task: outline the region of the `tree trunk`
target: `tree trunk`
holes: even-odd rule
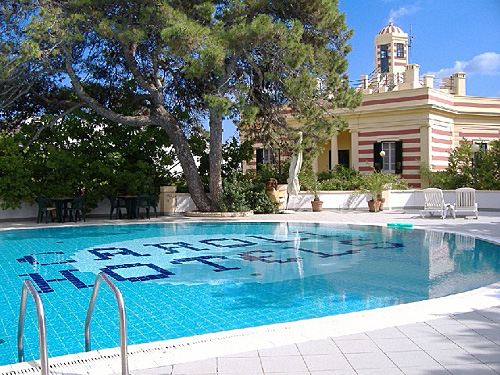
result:
[[[186,137],[179,125],[168,120],[168,117],[161,117],[159,122],[164,130],[168,135],[175,149],[185,176],[189,192],[194,203],[197,206],[198,210],[206,212],[212,210],[212,205],[210,200],[204,189],[199,175],[198,168],[196,164]]]
[[[209,186],[211,195],[212,205],[214,209],[220,209],[220,202],[222,194],[222,179],[221,175],[222,155],[222,112],[216,108],[211,108],[210,111],[209,121],[210,133],[210,141],[209,162],[210,166],[209,175]]]

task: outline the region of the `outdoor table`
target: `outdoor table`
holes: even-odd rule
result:
[[[125,201],[127,213],[127,218],[130,219],[136,218],[136,207],[138,195],[124,195],[122,196],[117,196],[118,199],[121,199]]]
[[[58,198],[60,197],[57,197],[53,198],[49,198],[50,201],[55,203],[56,207],[56,217],[58,222],[64,222],[67,214],[68,204],[69,203],[75,198],[71,197],[64,197]]]

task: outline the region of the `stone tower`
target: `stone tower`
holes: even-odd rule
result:
[[[386,73],[392,74],[403,73],[405,72],[405,68],[408,63],[408,34],[403,32],[400,28],[393,25],[390,21],[389,25],[382,29],[375,38],[375,63],[376,71],[383,74]]]

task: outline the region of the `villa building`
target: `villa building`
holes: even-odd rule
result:
[[[329,170],[339,163],[362,172],[369,172],[374,168],[401,175],[414,188],[424,187],[419,171],[421,163],[426,163],[433,170],[446,169],[451,150],[464,141],[478,143],[482,147],[487,147],[488,142],[500,138],[500,98],[466,96],[466,73],[455,73],[451,76],[443,79],[439,87],[434,87],[434,76],[428,75],[420,77],[418,64],[408,64],[408,35],[390,22],[375,38],[374,58],[376,70],[370,75],[361,75],[361,85],[357,88],[363,93],[362,104],[354,110],[336,110],[348,120],[348,129],[334,136],[325,144],[323,153],[315,160],[314,167],[317,172]],[[243,167],[247,170],[258,168],[260,163],[272,162],[277,159],[274,151],[263,148],[262,144],[255,143],[255,159]],[[288,123],[301,126],[291,115]]]

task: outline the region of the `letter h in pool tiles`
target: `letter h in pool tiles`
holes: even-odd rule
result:
[[[77,269],[70,269],[66,270],[62,270],[58,271],[64,278],[47,280],[38,273],[34,273],[22,274],[18,276],[24,277],[28,276],[33,280],[40,290],[37,291],[40,293],[47,293],[54,292],[54,289],[52,287],[53,283],[57,283],[61,282],[68,281],[78,289],[88,288],[93,286],[93,284],[86,284],[73,274],[80,271]]]

